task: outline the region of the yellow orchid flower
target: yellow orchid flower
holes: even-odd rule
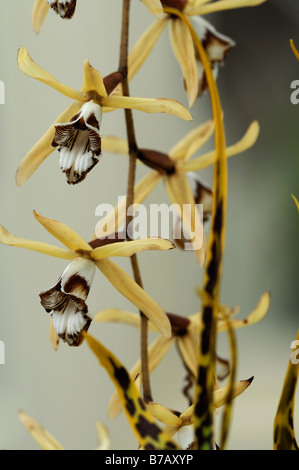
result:
[[[176,343],[181,357],[188,370],[192,373],[193,377],[197,378],[198,370],[198,359],[199,343],[198,336],[202,326],[201,317],[200,313],[194,313],[188,317],[184,317],[171,314],[167,314],[171,324],[172,334],[170,338],[160,336],[151,343],[148,349],[149,372],[152,373],[161,361],[173,344]],[[237,329],[252,325],[262,320],[266,315],[269,309],[270,301],[270,295],[267,291],[261,297],[253,311],[245,319],[234,318],[230,318],[237,312],[237,308],[231,309],[224,307],[220,307],[217,322],[217,331],[222,332],[227,330],[227,323],[224,318],[223,313],[229,315],[231,327]],[[122,323],[140,328],[140,319],[138,315],[130,312],[112,308],[99,311],[94,317],[94,322],[117,322]],[[119,398],[116,393],[112,397],[109,403],[109,414],[111,418],[115,418],[121,410]],[[141,373],[141,362],[139,359],[130,371],[130,377],[133,379]],[[156,327],[150,322],[148,323],[149,331],[157,331]]]
[[[61,18],[67,19],[71,19],[74,14],[76,6],[76,0],[36,0],[33,7],[32,16],[32,24],[35,32],[38,34],[44,22],[50,7],[58,14],[59,14]]]
[[[18,52],[18,66],[23,73],[42,82],[75,101],[61,114],[50,128],[28,153],[22,161],[18,169],[16,179],[18,185],[22,185],[34,172],[43,161],[58,147],[60,154],[60,167],[66,175],[69,184],[75,184],[83,180],[87,174],[99,160],[101,148],[100,126],[103,112],[111,108],[115,109],[120,108],[133,109],[149,113],[168,113],[187,120],[192,120],[190,113],[186,108],[175,100],[142,98],[119,96],[109,96],[103,79],[100,73],[90,65],[88,59],[83,64],[83,84],[81,92],[61,83],[33,61],[25,47],[21,47]]]
[[[194,412],[194,403],[181,413],[170,409],[158,403],[152,402],[146,404],[146,408],[152,416],[154,418],[166,426],[162,429],[172,438],[177,434],[178,439],[181,447],[185,449],[192,445],[194,438],[193,420]],[[214,392],[214,406],[216,410],[225,405],[229,389],[228,385],[218,388]],[[233,398],[235,398],[242,394],[249,386],[253,380],[253,376],[249,379],[237,381],[234,385]],[[187,442],[183,442],[188,438]]]
[[[156,21],[149,27],[135,45],[129,56],[129,80],[133,77],[142,65],[148,56],[167,25],[170,25],[170,39],[173,51],[177,59],[183,73],[184,83],[188,98],[190,107],[192,107],[197,97],[207,88],[207,84],[203,67],[194,48],[193,41],[189,30],[182,20],[168,13],[167,8],[173,8],[179,10],[190,19],[195,30],[199,38],[202,42],[214,73],[216,77],[218,70],[220,64],[221,66],[229,50],[236,44],[230,38],[219,33],[216,30],[211,24],[202,18],[202,16],[213,12],[236,8],[254,6],[260,4],[267,0],[219,0],[213,2],[209,0],[161,0],[162,5],[167,13],[163,18]]]
[[[205,186],[194,177],[190,178],[197,184],[198,198],[193,193],[190,179],[188,178],[192,173],[203,169],[215,163],[216,157],[215,151],[211,151],[191,160],[191,157],[206,143],[213,133],[214,127],[213,121],[207,121],[191,131],[170,150],[168,154],[146,149],[139,149],[138,159],[155,169],[148,174],[134,187],[134,203],[136,208],[145,199],[161,180],[164,180],[170,201],[174,204],[189,235],[192,243],[191,235],[196,234],[197,240],[202,240],[202,246],[192,245],[200,265],[204,265],[206,250],[204,233],[196,204],[203,204],[203,212],[209,213],[211,209],[211,195]],[[226,149],[226,156],[230,157],[242,153],[255,144],[259,134],[259,125],[255,120],[240,140]],[[96,234],[99,238],[103,236],[104,228],[111,226],[116,229],[125,219],[126,200],[124,198],[113,212],[106,217],[97,225]],[[102,149],[117,154],[128,155],[128,146],[126,140],[113,136],[103,136],[102,141]],[[186,211],[183,206],[189,205],[190,210]]]
[[[28,414],[22,410],[19,413],[19,417],[21,421],[33,438],[41,448],[43,450],[65,450],[59,442],[39,423]],[[105,425],[99,422],[95,424],[96,426],[99,444],[95,450],[108,450],[110,446],[110,439],[109,434]]]
[[[69,227],[60,222],[44,217],[34,211],[34,217],[46,230],[63,244],[68,250],[44,243],[29,240],[18,237],[7,231],[4,227],[0,226],[0,243],[7,245],[24,248],[71,261],[59,279],[56,285],[47,291],[40,293],[41,304],[53,319],[53,325],[57,335],[71,346],[79,346],[83,340],[83,332],[88,329],[92,319],[85,302],[97,267],[117,290],[130,301],[152,321],[163,335],[171,337],[171,328],[169,320],[165,313],[157,303],[121,268],[108,258],[113,257],[129,257],[136,253],[147,250],[169,250],[175,247],[173,243],[167,240],[150,238],[142,240],[122,241],[95,247],[85,241]]]

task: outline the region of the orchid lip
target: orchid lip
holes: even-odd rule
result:
[[[59,14],[61,18],[66,19],[71,19],[73,16],[75,11],[76,5],[76,1],[78,0],[47,0],[47,1],[52,9],[58,14]]]

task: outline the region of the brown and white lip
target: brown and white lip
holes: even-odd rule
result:
[[[58,14],[59,14],[61,18],[67,19],[71,19],[73,16],[75,11],[76,5],[76,1],[78,0],[47,0],[47,1],[52,9]]]
[[[89,315],[86,301],[95,273],[95,266],[92,261],[79,257],[69,264],[59,279],[56,285],[48,290],[40,293],[41,304],[53,319],[53,325],[55,330],[60,338],[71,346],[79,346],[83,340],[83,331],[87,331],[93,318]]]

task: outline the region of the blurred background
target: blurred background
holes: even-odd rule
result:
[[[270,0],[261,6],[212,14],[207,18],[222,32],[235,40],[238,46],[230,52],[224,68],[219,71],[218,83],[224,114],[228,145],[239,140],[253,120],[258,120],[261,127],[260,137],[252,149],[229,160],[229,184],[226,246],[221,301],[229,306],[240,305],[240,317],[247,316],[265,291],[271,291],[271,309],[262,323],[237,331],[239,353],[237,379],[246,379],[254,375],[254,381],[244,394],[236,399],[228,448],[248,450],[272,449],[273,423],[291,350],[289,345],[295,339],[298,327],[298,215],[291,193],[299,197],[298,172],[298,126],[299,106],[290,104],[291,82],[299,78],[299,66],[288,44],[291,37],[299,48],[299,8],[297,0]],[[15,187],[15,172],[22,158],[56,118],[70,103],[69,99],[41,83],[22,75],[16,64],[17,49],[22,45],[26,46],[34,60],[62,82],[80,90],[82,82],[82,65],[85,58],[105,76],[118,68],[122,0],[106,1],[80,0],[73,20],[64,22],[50,10],[40,34],[36,37],[31,25],[32,0],[8,2],[0,0],[0,78],[5,84],[5,105],[0,105],[1,137],[0,180],[1,184],[0,221],[8,230],[22,237],[52,243],[57,243],[33,218],[32,210],[65,223],[89,241],[98,220],[94,212],[99,203],[115,204],[119,195],[126,194],[128,162],[124,157],[106,154],[82,184],[72,187],[67,185],[58,165],[58,153],[54,152],[23,187]],[[53,286],[66,266],[65,261],[17,248],[0,246],[0,296],[1,300],[0,339],[5,343],[5,365],[0,365],[0,447],[4,449],[39,449],[18,418],[18,410],[23,409],[48,429],[66,449],[93,449],[97,446],[96,422],[101,421],[109,428],[112,449],[136,449],[136,441],[123,414],[111,422],[106,408],[115,387],[86,345],[73,349],[62,343],[56,353],[52,350],[48,337],[50,319],[40,304],[38,293]],[[140,254],[139,258],[145,290],[167,311],[187,316],[200,310],[200,301],[194,290],[202,284],[202,274],[192,253],[177,251]],[[174,98],[187,105],[180,71],[170,46],[166,29],[149,58],[130,85],[131,96]],[[166,152],[194,126],[211,117],[209,99],[206,94],[193,108],[194,123],[188,123],[167,115],[150,115],[134,112],[138,145]],[[182,394],[184,371],[174,346],[152,376],[153,399],[167,406],[183,411],[188,405]],[[127,326],[92,322],[89,332],[110,348],[129,370],[139,356],[139,331]],[[136,308],[120,296],[98,270],[88,300],[89,310],[93,314],[105,308],[116,307],[136,312]],[[130,37],[130,48],[154,19],[139,1],[133,0]],[[125,138],[124,113],[120,110],[105,115],[102,124],[102,135],[115,134]],[[162,183],[148,199],[147,203],[169,201]],[[219,354],[227,355],[227,338],[223,333],[219,338]],[[212,168],[199,174],[207,183],[212,184]],[[116,262],[130,273],[129,259]],[[139,165],[137,180],[149,170]],[[212,138],[206,148],[214,148]],[[298,418],[294,416],[298,436]]]

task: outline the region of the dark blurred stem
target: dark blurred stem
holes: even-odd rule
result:
[[[129,109],[125,109],[125,116],[129,153],[129,166],[127,190],[126,209],[126,217],[127,239],[130,239],[128,228],[133,219],[133,215],[128,215],[128,208],[132,206],[134,202],[134,189],[136,169],[136,160],[138,152],[138,148],[136,140],[132,111]],[[127,76],[128,74],[128,52],[129,30],[130,0],[123,0],[122,25],[119,65],[119,70],[123,75],[122,86],[123,96],[130,96]],[[148,325],[147,318],[140,311],[141,323],[141,366],[143,389],[143,397],[145,401],[153,401],[151,393],[149,374],[148,355]],[[141,287],[143,287],[137,256],[134,255],[130,258],[135,281]]]

